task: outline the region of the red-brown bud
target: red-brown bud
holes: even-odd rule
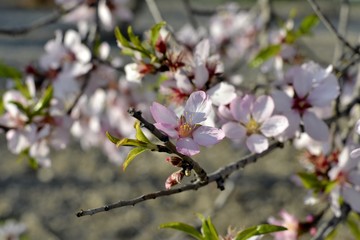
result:
[[[167,46],[165,41],[160,37],[159,37],[155,45],[155,49],[159,52],[163,54],[165,54],[167,50]]]
[[[171,174],[167,179],[165,183],[165,187],[166,189],[170,189],[171,187],[176,185],[180,183],[184,176],[184,172],[182,170],[178,170],[180,171],[177,171]]]
[[[166,160],[168,162],[174,166],[178,167],[182,167],[183,163],[182,159],[180,157],[174,156],[170,156],[172,157],[167,157]]]

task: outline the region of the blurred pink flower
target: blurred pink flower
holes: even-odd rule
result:
[[[273,233],[274,237],[275,240],[297,240],[299,232],[300,226],[299,220],[294,216],[290,214],[287,211],[284,210],[280,211],[279,215],[281,218],[280,220],[273,217],[269,217],[268,221],[270,224],[275,225],[286,227],[287,229],[286,231],[282,231]]]
[[[175,112],[158,103],[154,102],[150,108],[151,113],[156,122],[155,126],[160,130],[167,134],[171,138],[175,139],[177,151],[185,155],[191,156],[200,152],[199,146],[210,146],[217,143],[224,138],[223,130],[207,126],[202,126],[201,123],[205,121],[211,109],[212,104],[205,92],[201,91],[192,93],[186,103],[184,112],[179,119]]]

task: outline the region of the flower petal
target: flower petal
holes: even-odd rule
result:
[[[193,133],[193,138],[196,143],[202,146],[209,146],[213,145],[217,143],[225,137],[223,130],[217,128],[205,126],[200,126],[200,127],[196,129]]]
[[[226,137],[232,139],[244,139],[246,135],[246,130],[243,126],[238,123],[232,122],[228,122],[222,126],[222,130],[223,130]]]
[[[285,92],[277,90],[274,90],[272,93],[272,97],[274,101],[275,105],[275,110],[280,113],[286,112],[291,110],[292,100]]]
[[[356,189],[345,186],[343,189],[343,195],[345,202],[346,202],[352,207],[350,208],[356,212],[360,212],[360,200],[359,202],[360,196],[360,191],[356,190]]]
[[[254,153],[260,153],[268,149],[269,144],[267,138],[262,135],[256,134],[252,134],[254,135],[249,136],[246,141],[246,144],[249,150]]]
[[[208,90],[207,93],[212,101],[213,104],[217,106],[222,105],[226,105],[228,104],[236,97],[235,88],[234,86],[224,82],[219,82],[221,83],[217,84],[213,87]]]
[[[306,96],[310,91],[312,87],[312,79],[309,73],[303,70],[299,70],[295,76],[293,76],[293,83],[294,89],[298,97],[302,98]]]
[[[210,112],[212,106],[211,102],[204,91],[196,91],[191,94],[188,99],[185,106],[184,115],[187,121],[188,122],[192,124],[197,124],[202,122],[206,120],[206,118]]]
[[[271,116],[274,110],[274,106],[275,107],[273,99],[269,96],[261,96],[257,98],[253,105],[252,111],[252,115],[255,121],[259,123],[261,123],[263,122]]]
[[[192,156],[200,152],[199,146],[193,139],[189,138],[181,138],[177,140],[176,147],[177,151],[183,154],[188,156]]]
[[[323,142],[328,140],[329,135],[329,131],[328,127],[325,122],[319,119],[313,112],[307,111],[302,115],[305,130],[311,138],[312,138],[317,141],[321,141]]]
[[[330,104],[332,100],[334,100],[339,94],[339,85],[337,80],[333,74],[330,74],[324,81],[311,91],[307,99],[313,106],[322,107],[323,107]]]
[[[254,100],[254,96],[250,95],[246,95],[242,98],[235,98],[230,104],[230,109],[232,113],[234,118],[238,121],[243,122],[241,123],[246,123],[249,121],[250,117],[250,113],[251,107],[255,99]]]
[[[284,116],[277,115],[279,116],[273,116],[267,120],[263,123],[260,130],[261,130],[262,134],[266,136],[267,137],[273,137],[277,136],[286,130],[286,129],[289,125],[288,119]]]
[[[175,128],[177,125],[178,127],[178,118],[175,113],[171,110],[160,104],[156,102],[154,102],[150,107],[150,111],[152,115],[152,116],[157,123],[162,123],[166,124],[170,127]]]

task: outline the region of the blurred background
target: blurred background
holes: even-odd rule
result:
[[[293,183],[292,178],[293,174],[302,168],[299,162],[299,154],[287,144],[284,149],[280,149],[231,176],[225,191],[221,192],[212,184],[195,192],[187,192],[141,203],[133,207],[126,207],[88,217],[76,218],[76,211],[101,206],[121,200],[128,200],[143,194],[163,189],[165,180],[174,169],[165,162],[166,154],[155,154],[149,153],[140,156],[124,173],[121,168],[110,163],[103,154],[96,149],[83,151],[78,143],[72,143],[69,149],[52,153],[52,168],[33,171],[27,163],[19,160],[7,150],[5,139],[3,133],[0,137],[1,146],[0,177],[0,220],[15,219],[27,225],[27,239],[142,239],[186,239],[183,235],[171,230],[162,230],[157,227],[162,223],[176,221],[197,224],[196,212],[211,216],[220,233],[225,234],[229,225],[239,229],[264,222],[271,216],[276,216],[280,210],[285,209],[302,219],[315,210],[304,206],[303,201],[306,191]],[[23,35],[15,36],[0,35],[0,59],[6,63],[23,69],[27,64],[37,59],[43,52],[43,45],[53,37],[56,29],[67,29],[74,26],[60,21]],[[54,3],[50,0],[1,0],[0,5],[0,28],[8,28],[24,26],[40,18],[46,17],[54,11]],[[235,149],[226,141],[203,153],[195,158],[210,172],[225,164],[241,158],[245,153]],[[336,40],[320,23],[313,37],[304,39],[302,43],[310,54],[314,54],[324,63],[331,63]],[[188,21],[184,6],[180,0],[156,0],[163,17],[176,31]],[[274,11],[286,19],[291,9],[296,9],[299,18],[313,12],[305,0],[297,1],[273,1]],[[145,3],[142,4],[132,24],[136,32],[142,32],[153,25],[154,21]],[[360,5],[356,1],[352,1],[347,35],[352,42],[357,42],[360,14]],[[326,15],[330,17],[336,26],[340,0],[319,1]],[[230,1],[194,0],[191,4],[199,9],[214,10],[219,5]],[[108,33],[107,37],[112,45],[112,54],[117,55],[119,51],[112,33]],[[247,7],[252,5],[254,1],[236,1],[242,6]],[[339,239],[352,239],[343,228]],[[206,26],[208,17],[202,16],[196,18]]]

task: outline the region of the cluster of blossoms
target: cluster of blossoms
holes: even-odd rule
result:
[[[175,34],[168,32],[164,23],[157,23],[145,36],[142,42],[129,27],[127,38],[116,28],[117,43],[123,53],[132,57],[132,61],[123,65],[123,59],[110,57],[110,44],[97,39],[95,43],[89,40],[91,26],[99,20],[105,29],[112,29],[117,18],[129,22],[133,14],[125,7],[127,0],[82,1],[78,0],[58,0],[55,2],[66,9],[75,8],[64,16],[64,20],[78,22],[79,32],[70,29],[64,33],[57,31],[54,39],[47,42],[44,53],[37,62],[28,66],[24,75],[16,73],[11,74],[8,89],[2,96],[2,110],[0,118],[0,127],[5,132],[9,150],[16,154],[22,154],[40,166],[47,167],[51,165],[49,157],[50,148],[63,149],[67,146],[71,135],[78,140],[83,148],[100,147],[113,162],[120,164],[125,160],[126,165],[138,154],[146,150],[160,151],[156,145],[140,129],[133,130],[134,121],[128,114],[129,107],[143,111],[144,118],[153,118],[155,129],[169,138],[169,142],[174,143],[175,149],[164,147],[160,150],[169,153],[171,164],[182,169],[170,175],[165,184],[168,189],[179,183],[192,169],[181,161],[201,153],[201,146],[210,147],[229,138],[237,148],[245,147],[250,153],[261,153],[267,150],[272,141],[293,142],[296,148],[308,150],[307,159],[312,168],[298,177],[313,193],[310,202],[324,197],[330,201],[333,211],[340,216],[340,206],[345,202],[356,212],[360,212],[360,150],[356,148],[356,141],[338,141],[339,136],[330,131],[326,118],[331,117],[350,101],[343,102],[347,93],[343,93],[332,66],[325,68],[312,61],[308,61],[297,51],[296,40],[311,31],[313,17],[307,18],[297,29],[291,20],[279,28],[272,29],[267,38],[268,45],[264,50],[259,40],[267,22],[255,11],[243,11],[235,4],[230,4],[220,9],[210,20],[209,29],[197,29],[187,26]],[[255,88],[248,87],[239,80],[245,78],[230,70],[234,64],[246,63],[259,68],[265,75],[274,73],[275,78],[265,82],[266,88],[257,87],[264,83],[255,82]],[[276,239],[295,239],[304,231],[314,233],[312,226],[316,221],[308,219],[305,225],[285,212],[281,212],[282,223],[272,218],[268,222],[287,226],[288,231],[276,235]],[[119,150],[118,146],[129,146],[134,148],[129,151]],[[144,92],[148,88],[157,89],[156,93]],[[157,81],[152,81],[149,75],[160,77]],[[109,132],[121,139],[110,137],[104,133]],[[318,184],[309,185],[309,178]],[[360,122],[355,129],[360,134]],[[137,139],[128,139],[135,133]],[[106,140],[107,136],[115,145]],[[301,228],[307,224],[308,229]]]

